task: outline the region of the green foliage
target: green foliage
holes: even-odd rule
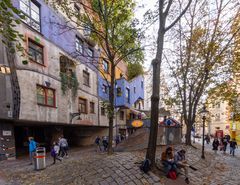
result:
[[[116,1],[112,0],[104,1],[106,0],[92,0],[92,5],[94,12],[97,16],[92,18],[92,20],[88,19],[88,25],[92,31],[92,37],[99,43],[105,42],[112,49],[111,54],[106,52],[107,56],[112,55],[117,55],[121,58],[129,62],[138,62],[143,60],[143,55],[142,51],[140,47],[140,40],[141,35],[139,35],[139,30],[135,26],[135,21],[133,18],[133,11],[135,6],[135,2],[131,0],[127,1],[123,0]],[[101,37],[99,37],[99,32],[95,32],[97,28],[97,30],[101,29],[103,33],[104,39]]]
[[[128,79],[130,80],[140,75],[143,75],[144,74],[143,67],[140,63],[129,63],[128,66]]]
[[[69,75],[65,73],[60,73],[61,81],[61,87],[63,95],[65,95],[67,90],[72,90],[72,93],[73,97],[76,97],[79,84],[77,78],[76,74],[74,73],[71,74],[73,75]]]
[[[101,105],[106,111],[108,119],[110,116],[113,117],[114,117],[114,110],[111,110],[111,107],[109,101],[103,101],[102,100]]]
[[[20,22],[19,18],[24,18],[24,17],[19,10],[12,6],[11,0],[2,0],[0,3],[0,36],[2,36],[2,40],[0,41],[9,47],[12,53],[14,53],[16,49],[18,51],[23,51],[23,49],[21,46],[19,39],[22,40],[24,39],[24,36],[17,31],[15,29],[16,25],[20,24]],[[8,44],[12,42],[16,43],[15,44],[15,46],[10,44]]]

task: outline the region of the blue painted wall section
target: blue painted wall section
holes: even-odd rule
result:
[[[115,102],[115,106],[117,107],[121,107],[130,108],[136,101],[140,99],[143,100],[144,98],[144,79],[142,75],[140,75],[129,81],[128,82],[125,78],[121,78],[116,80],[115,93],[115,98],[116,96]],[[99,84],[98,93],[101,99],[104,100],[108,100],[109,98],[108,94],[104,93],[102,89],[103,84],[107,84],[105,80],[99,74],[99,81],[98,79]],[[130,102],[128,102],[126,95],[127,91],[127,87],[130,91]],[[135,87],[135,92],[134,90]],[[120,92],[119,90],[120,88]]]

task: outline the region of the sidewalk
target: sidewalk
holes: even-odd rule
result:
[[[144,158],[147,150],[141,150],[129,152],[117,152],[110,156],[105,153],[97,153],[93,147],[85,148],[75,149],[70,151],[70,157],[65,159],[61,162],[57,161],[56,165],[51,165],[52,161],[51,157],[48,154],[47,161],[47,169],[40,171],[34,171],[33,166],[29,165],[28,157],[12,161],[2,161],[0,165],[0,184],[9,185],[41,185],[45,184],[72,185],[117,185],[167,185],[186,185],[183,175],[179,177],[174,181],[166,178],[161,172],[156,174],[152,173],[146,174],[142,173],[139,169],[139,164]],[[184,148],[187,152],[186,154],[189,164],[198,169],[197,171],[189,170],[190,184],[195,185],[239,185],[240,162],[239,158],[220,154],[214,155],[212,151],[207,151],[205,160],[201,159],[201,146],[197,144],[195,145],[199,148],[187,147],[183,145],[175,146],[175,149],[180,149]],[[156,158],[159,159],[163,148],[157,147]]]

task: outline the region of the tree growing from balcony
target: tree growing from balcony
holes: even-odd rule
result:
[[[109,120],[109,138],[108,153],[113,154],[112,144],[113,136],[113,126],[115,102],[115,96],[114,92],[116,78],[115,73],[116,67],[120,61],[130,62],[143,62],[143,56],[142,49],[140,46],[140,38],[143,36],[139,34],[139,31],[136,27],[137,22],[133,18],[133,11],[136,4],[131,0],[117,0],[119,1],[111,0],[99,0],[83,1],[77,0],[69,2],[68,0],[64,0],[59,3],[57,0],[53,5],[54,7],[59,8],[65,13],[70,21],[74,25],[71,29],[76,29],[81,32],[83,31],[88,34],[87,36],[97,44],[101,51],[100,58],[97,65],[101,66],[104,60],[109,62],[109,68],[110,80],[109,82],[105,76],[109,90],[108,116]],[[76,6],[80,7],[81,13],[78,10]],[[71,8],[75,6],[75,9]],[[98,68],[100,72],[102,71]]]
[[[144,74],[143,67],[141,63],[129,63],[128,66],[128,79],[130,80],[140,75],[143,75]]]

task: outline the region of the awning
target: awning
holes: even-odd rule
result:
[[[135,109],[131,108],[130,107],[130,111],[136,115],[141,115],[142,120],[143,119],[147,117],[145,113]]]

